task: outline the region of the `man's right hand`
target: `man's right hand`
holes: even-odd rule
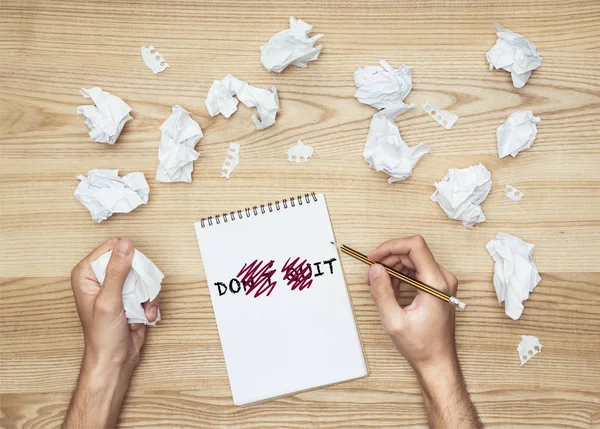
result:
[[[478,428],[482,426],[466,389],[457,357],[455,342],[455,307],[431,295],[419,290],[411,304],[403,308],[397,301],[401,287],[411,287],[390,276],[382,265],[377,264],[370,266],[367,282],[371,287],[371,295],[378,309],[385,332],[390,336],[399,352],[405,357],[417,374],[424,396],[430,427],[459,428]],[[393,240],[383,243],[368,255],[370,259],[390,267],[452,296],[456,294],[458,282],[455,276],[436,262],[423,237],[416,236]]]

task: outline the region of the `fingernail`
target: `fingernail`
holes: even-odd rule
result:
[[[375,264],[370,267],[369,272],[370,280],[372,281],[379,277],[382,273],[382,269],[381,265]]]
[[[157,316],[157,308],[156,306],[152,306],[149,310],[150,319],[155,320]]]
[[[120,240],[115,250],[116,254],[117,254],[124,257],[128,256],[132,253],[133,249],[133,247],[130,241],[126,240]]]

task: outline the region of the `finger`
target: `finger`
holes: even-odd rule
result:
[[[135,349],[139,351],[142,347],[145,341],[146,327],[144,324],[138,323],[130,324],[129,327],[131,333],[131,337],[134,344]]]
[[[381,321],[386,332],[390,335],[400,331],[405,325],[406,314],[397,301],[392,285],[391,279],[389,275],[382,266],[378,264],[374,264],[369,269],[371,288],[371,295],[380,315]]]
[[[80,291],[76,289],[80,284],[79,280],[87,279],[98,282],[90,266],[90,262],[94,261],[104,254],[112,250],[119,239],[116,237],[110,237],[79,262],[73,269],[71,273],[71,282],[73,289],[76,294]]]
[[[416,268],[413,263],[407,255],[395,254],[389,254],[385,256],[381,257],[376,248],[375,250],[368,254],[368,258],[373,261],[378,262],[384,265],[391,267],[399,271],[401,270],[395,267],[400,264],[413,270]]]
[[[400,262],[400,255],[389,255],[381,260],[375,261],[382,265],[392,268],[397,271],[401,271],[404,267]],[[370,285],[369,272],[365,273],[365,284]]]
[[[406,255],[410,260],[414,266],[417,279],[425,283],[445,291],[448,288],[444,277],[441,272],[428,246],[423,237],[419,236],[415,236],[407,238],[399,239],[386,242],[381,245],[371,253],[375,257],[383,258],[389,255]]]
[[[154,300],[143,303],[143,305],[146,317],[150,323],[156,321],[158,313],[159,303],[159,296],[157,296]]]
[[[445,268],[441,265],[438,262],[438,266],[448,285],[448,292],[452,295],[456,295],[457,290],[458,286],[458,281],[456,277]]]
[[[114,248],[121,238],[115,236],[109,238],[95,249],[86,256],[82,262],[86,261],[90,263],[94,261],[106,253],[114,249]]]
[[[134,247],[132,241],[125,239],[117,241],[107,266],[106,275],[99,294],[99,298],[115,303],[122,303],[122,299],[123,285],[130,270],[134,251]]]

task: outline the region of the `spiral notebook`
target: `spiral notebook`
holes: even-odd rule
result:
[[[368,372],[337,248],[330,243],[335,240],[324,195],[312,193],[201,219],[195,227],[222,347],[234,404],[243,405],[366,376]]]

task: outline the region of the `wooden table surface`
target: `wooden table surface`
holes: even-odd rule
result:
[[[600,3],[591,0],[413,2],[310,0],[293,5],[277,1],[134,2],[1,0],[1,305],[1,427],[39,428],[60,426],[77,376],[82,352],[82,335],[69,283],[70,269],[95,246],[111,235],[129,237],[166,275],[161,296],[163,321],[151,331],[121,414],[120,427],[273,428],[425,427],[427,418],[413,372],[384,333],[363,279],[365,267],[354,260],[343,261],[371,374],[366,378],[241,409],[233,406],[206,281],[192,223],[208,215],[310,191],[325,192],[338,241],[367,250],[388,239],[415,234],[425,236],[439,261],[460,278],[459,296],[469,303],[469,310],[457,314],[458,349],[468,388],[487,427],[600,428],[600,83]],[[413,68],[413,89],[406,101],[416,103],[431,102],[460,116],[452,130],[445,130],[417,107],[397,120],[408,145],[424,143],[432,147],[407,181],[388,186],[385,175],[369,169],[361,155],[374,109],[354,99],[353,71],[359,66],[376,65],[382,57],[396,67],[405,62]],[[493,262],[484,246],[500,230],[535,244],[534,256],[543,280],[528,299],[520,321],[509,320],[497,301],[492,283]],[[151,188],[149,203],[128,214],[116,215],[98,225],[73,195],[78,175],[96,167],[145,172]],[[449,218],[428,198],[449,167],[463,168],[480,161],[491,171],[494,185],[482,207],[488,220],[471,231]],[[191,111],[204,133],[191,183],[166,184],[155,181],[159,128],[176,103]],[[203,103],[212,81],[230,73],[259,87],[277,86],[282,106],[274,127],[257,132],[250,119],[253,111],[242,106],[230,119],[209,117]],[[290,14],[308,21],[322,37],[323,55],[306,69],[291,67],[280,74],[267,72],[260,63],[259,47],[275,33],[287,28]],[[508,72],[488,70],[485,53],[496,41],[492,18],[535,42],[544,61],[523,89],[513,89]],[[76,114],[76,106],[90,103],[79,96],[80,87],[98,86],[121,97],[134,109],[116,146],[89,142],[83,117]],[[517,109],[530,109],[542,119],[535,145],[516,158],[497,159],[495,129]],[[142,62],[139,45],[155,45],[172,67],[156,76]],[[521,368],[516,350],[522,334],[539,336],[543,352]],[[241,162],[228,181],[219,176],[228,143],[241,142]],[[308,164],[288,164],[285,151],[299,139],[314,147],[314,155]],[[521,202],[509,201],[502,192],[508,182],[526,194]]]

